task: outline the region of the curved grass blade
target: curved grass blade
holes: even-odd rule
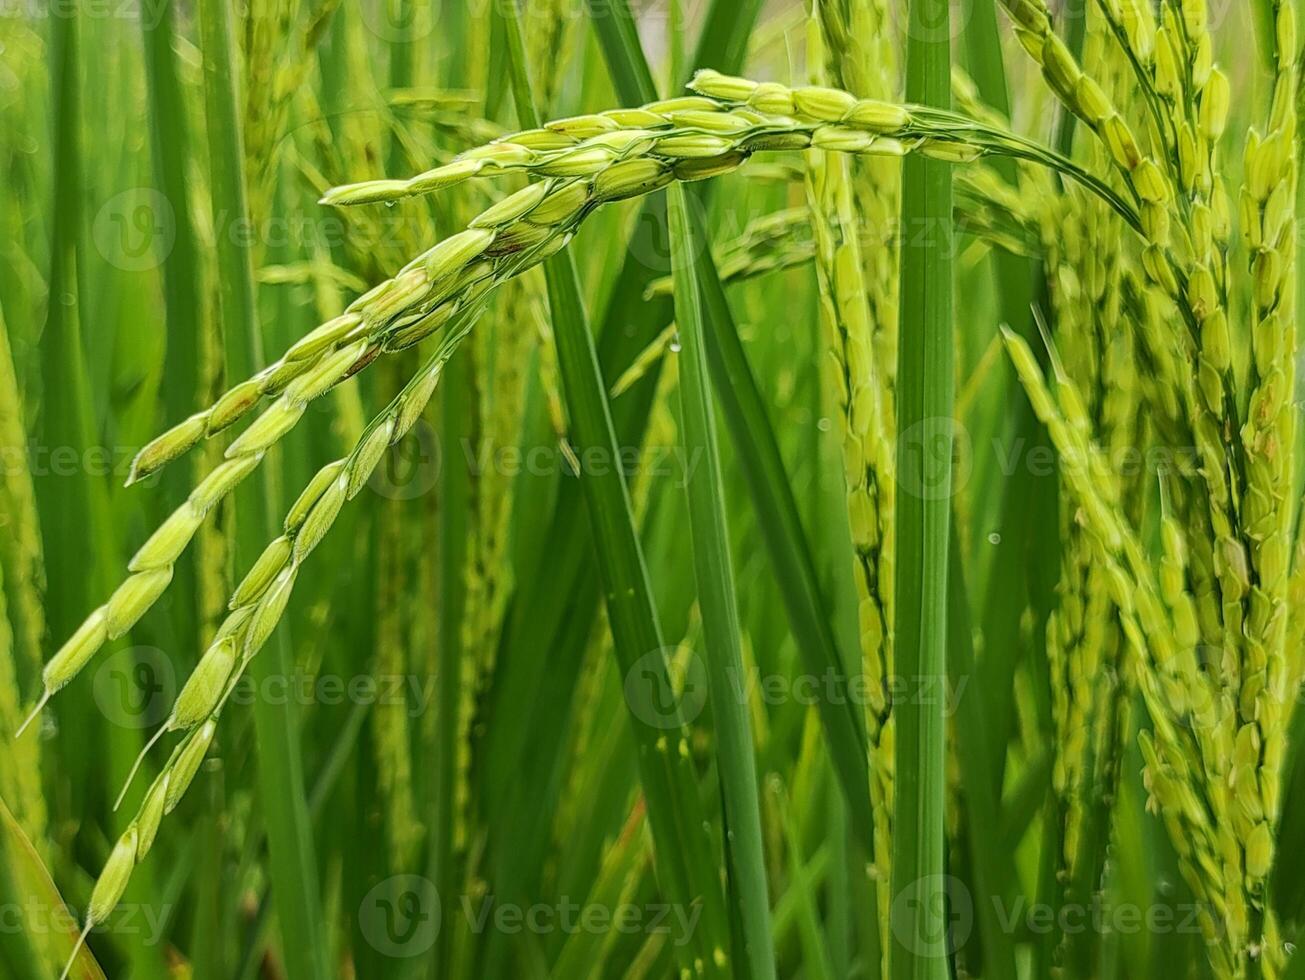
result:
[[[61,917],[52,913],[64,907],[64,902],[40,855],[4,800],[0,798],[0,859],[4,860],[3,883],[7,892],[5,907],[11,911],[35,909],[47,913],[47,919],[28,922],[18,939],[26,938],[31,955],[44,965],[35,976],[44,977],[49,975],[49,955],[61,961],[71,953],[78,942],[78,929],[70,924],[76,920],[68,917],[69,929],[52,928],[51,923],[60,923]],[[73,980],[105,980],[105,975],[88,947],[82,943],[72,958],[68,975]]]

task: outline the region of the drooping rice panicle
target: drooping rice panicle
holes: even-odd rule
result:
[[[134,867],[147,856],[162,818],[173,811],[188,788],[214,739],[220,715],[254,657],[259,653],[284,614],[302,563],[326,536],[345,502],[354,498],[364,488],[387,450],[406,436],[421,415],[434,392],[445,365],[471,328],[469,324],[447,336],[382,414],[376,416],[350,454],[321,468],[286,514],[283,535],[270,543],[233,593],[228,618],[176,699],[170,717],[150,744],[166,733],[182,732],[184,736],[146,794],[137,815],[117,843],[97,881],[87,910],[83,941],[91,929],[104,922],[116,907]]]
[[[1263,955],[1266,975],[1277,974],[1285,960],[1267,895],[1267,878],[1274,859],[1274,835],[1280,814],[1281,782],[1291,716],[1301,678],[1299,647],[1289,646],[1288,629],[1295,489],[1293,465],[1298,406],[1293,403],[1297,342],[1297,130],[1299,58],[1295,8],[1290,2],[1275,2],[1276,71],[1271,112],[1264,138],[1248,140],[1241,208],[1243,238],[1249,254],[1252,305],[1250,400],[1240,438],[1247,459],[1240,522],[1246,544],[1251,584],[1247,590],[1243,662],[1241,666],[1232,779],[1234,829],[1245,846],[1245,873],[1253,911],[1249,943]]]
[[[1188,328],[1185,345],[1197,368],[1189,394],[1179,382],[1202,463],[1200,483],[1186,507],[1187,554],[1203,634],[1217,637],[1218,751],[1205,753],[1206,782],[1236,787],[1224,818],[1217,826],[1219,861],[1193,876],[1219,879],[1222,892],[1225,939],[1217,949],[1227,969],[1275,970],[1269,961],[1282,955],[1262,885],[1272,863],[1286,690],[1295,689],[1285,642],[1291,534],[1283,438],[1294,439],[1294,412],[1286,407],[1282,385],[1292,385],[1281,351],[1294,349],[1294,229],[1295,186],[1294,137],[1298,48],[1293,7],[1273,5],[1279,57],[1268,135],[1248,140],[1241,225],[1250,263],[1253,327],[1249,385],[1239,390],[1229,323],[1229,203],[1219,178],[1217,147],[1225,128],[1230,102],[1227,79],[1213,65],[1205,4],[1173,0],[1162,5],[1159,25],[1149,22],[1134,4],[1107,4],[1103,7],[1148,99],[1173,203],[1162,216],[1157,207],[1142,209],[1150,242],[1144,255],[1148,273],[1178,307]],[[1026,45],[1050,75],[1070,75],[1035,3],[1024,0],[1006,5],[1040,43]],[[1053,78],[1053,85],[1069,105],[1073,100]]]
[[[522,172],[538,177],[567,176],[594,180],[594,202],[602,203],[652,192],[672,180],[689,181],[709,178],[737,170],[755,152],[817,148],[861,155],[897,157],[912,151],[951,162],[970,162],[988,154],[1005,155],[1048,166],[1082,183],[1111,204],[1133,228],[1141,227],[1138,211],[1098,178],[1054,150],[1011,132],[948,111],[858,98],[840,90],[816,87],[793,88],[701,71],[690,86],[700,94],[652,103],[639,109],[616,110],[549,123],[541,129],[522,132],[464,153],[451,163],[408,179],[374,180],[331,189],[321,203],[343,206],[394,202],[439,191],[477,177]]]
[[[380,355],[410,348],[442,329],[455,335],[476,318],[490,291],[503,279],[519,275],[565,245],[578,214],[569,181],[540,186],[554,195],[532,194],[534,214],[544,213],[561,194],[561,207],[550,210],[559,225],[522,232],[514,209],[502,202],[473,221],[473,227],[434,246],[398,274],[356,301],[348,311],[297,342],[277,364],[228,392],[213,407],[194,416],[144,447],[133,463],[133,478],[140,479],[248,411],[267,390],[280,391],[278,399],[227,448],[225,461],[205,477],[186,501],[142,546],[128,566],[133,573],[103,607],[95,611],[45,666],[42,696],[29,721],[53,694],[69,683],[104,644],[122,635],[158,600],[170,581],[173,566],[213,508],[261,463],[268,449],[293,429],[311,403]]]

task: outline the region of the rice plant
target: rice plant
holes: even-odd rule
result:
[[[168,0],[118,9],[76,1],[15,6],[0,15],[0,157],[9,180],[0,215],[0,976],[27,978],[861,977],[866,978],[1297,978],[1305,907],[1298,856],[1305,845],[1305,719],[1293,712],[1305,675],[1305,485],[1297,363],[1300,42],[1294,1],[948,0],[497,0],[487,3]]]

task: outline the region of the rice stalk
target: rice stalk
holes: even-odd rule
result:
[[[895,743],[890,695],[894,676],[892,594],[895,484],[893,418],[884,411],[892,396],[889,362],[875,354],[883,349],[875,334],[895,333],[895,316],[885,325],[877,320],[868,297],[883,296],[882,283],[869,277],[883,266],[866,264],[861,248],[862,226],[874,220],[864,209],[884,210],[878,195],[856,207],[851,189],[866,182],[851,180],[850,161],[839,155],[815,149],[808,151],[808,194],[816,246],[816,265],[825,330],[833,360],[828,373],[840,408],[847,509],[855,557],[861,666],[868,680],[870,696],[865,709],[869,742],[874,837],[871,857],[881,910],[892,906],[890,887]],[[829,37],[828,16],[809,28],[809,61],[813,66],[813,82],[820,83],[827,50],[839,48],[836,37]],[[880,917],[881,948],[889,948],[887,917]],[[826,4],[815,4],[816,15],[823,14]]]
[[[1060,826],[1057,874],[1066,904],[1080,904],[1104,887],[1111,804],[1116,795],[1133,691],[1125,660],[1126,640],[1120,628],[1108,576],[1096,560],[1091,531],[1084,527],[1076,506],[1064,509],[1060,521],[1061,563],[1056,602],[1046,628],[1056,742],[1053,777]],[[1135,363],[1137,338],[1128,328],[1129,306],[1120,284],[1137,263],[1133,251],[1107,246],[1124,234],[1115,216],[1084,195],[1065,195],[1056,214],[1048,218],[1043,236],[1057,351],[1062,367],[1086,393],[1086,408],[1094,433],[1111,461],[1122,459],[1147,437],[1141,409],[1142,386]],[[1103,26],[1094,17],[1085,40],[1084,62],[1103,65],[1105,90],[1123,92],[1131,76],[1111,63]],[[1056,952],[1062,968],[1075,977],[1091,975],[1091,944],[1076,935],[1061,936]],[[1119,475],[1119,498],[1135,524],[1140,516],[1144,483]],[[1103,147],[1090,143],[1086,153],[1100,165],[1105,164]],[[1179,568],[1169,574],[1181,578],[1186,570]]]

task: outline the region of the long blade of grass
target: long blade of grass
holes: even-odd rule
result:
[[[266,813],[272,886],[276,897],[286,971],[290,980],[325,980],[328,974],[321,934],[321,904],[312,830],[305,795],[298,722],[292,700],[281,706],[264,697],[254,698],[253,713],[258,734],[259,780]],[[213,212],[246,227],[248,222],[243,145],[230,9],[227,0],[203,0],[199,9],[205,80],[204,90],[210,154]],[[261,364],[261,337],[257,316],[250,244],[243,235],[218,235],[217,253],[226,366],[229,378],[248,378]],[[277,503],[272,476],[266,466],[236,494],[238,513],[235,548],[238,567],[249,568],[275,534]],[[258,685],[273,677],[289,677],[292,667],[288,643],[282,629],[250,668]]]
[[[715,861],[711,859],[692,764],[681,750],[686,731],[677,705],[669,720],[654,724],[630,703],[630,718],[639,746],[641,777],[654,839],[655,861],[662,886],[673,901],[702,902],[705,911],[702,933],[677,950],[682,959],[698,952],[698,968],[708,975],[722,975],[728,962],[729,943]],[[605,587],[608,618],[623,677],[645,676],[657,691],[672,692],[660,628],[623,474],[617,467],[594,467],[579,474],[588,509],[596,556]],[[564,251],[544,266],[558,359],[570,428],[581,459],[592,449],[612,460],[621,458],[601,371],[583,305],[573,258]],[[514,3],[500,8],[505,22],[510,69],[519,122],[528,127],[541,124],[532,94],[518,12]]]
[[[948,550],[951,500],[954,378],[952,279],[953,266],[951,165],[944,162],[916,157],[904,165],[902,214],[903,244],[897,399],[899,496],[897,518],[896,636],[899,674],[939,691],[946,675]],[[889,958],[893,980],[941,980],[949,976],[944,919],[946,718],[940,698],[906,698],[897,705],[896,784],[893,878],[893,940]],[[951,17],[948,0],[910,0],[907,55],[907,101],[944,108],[950,107]]]
[[[31,963],[37,977],[51,976],[50,965],[71,953],[78,941],[78,930],[68,922],[66,929],[61,916],[53,913],[64,908],[64,902],[38,851],[4,800],[0,798],[0,859],[4,862],[3,875],[5,906],[11,912],[19,912],[25,924],[18,937],[38,963]],[[76,951],[70,976],[74,980],[104,980],[104,972],[87,946],[81,944]],[[17,947],[19,943],[5,944],[7,948]]]
[[[690,220],[684,187],[673,185],[668,194],[676,315],[682,347],[680,374],[682,440],[687,458],[702,461],[695,477],[686,481],[695,572],[706,644],[707,669],[717,744],[717,758],[728,832],[727,841],[751,977],[773,978],[775,973],[753,741],[746,706],[736,589],[730,554],[714,409],[708,385],[705,324],[697,261],[705,252]]]
[[[1013,895],[1010,855],[988,843],[1002,838],[1001,811],[988,764],[992,747],[987,743],[993,729],[987,723],[988,700],[966,690],[964,684],[975,671],[975,657],[964,566],[955,526],[950,533],[948,597],[948,657],[953,689],[962,693],[957,702],[957,729],[963,734],[955,740],[975,869],[976,896],[975,911],[981,933],[984,973],[995,976],[1017,976],[1013,936],[1000,920],[999,910]]]
[[[165,243],[171,246],[160,256],[165,298],[166,346],[162,388],[164,411],[168,420],[187,418],[194,410],[200,385],[199,311],[203,308],[200,299],[200,270],[188,196],[188,176],[191,130],[176,64],[174,29],[175,3],[167,2],[151,16],[140,18],[151,120],[150,131],[155,186],[166,203],[173,230]],[[198,600],[194,561],[178,562],[173,583],[178,598],[173,604],[177,637],[188,639],[197,638]],[[177,509],[189,491],[187,467],[179,466],[166,471],[159,509],[160,519]]]

